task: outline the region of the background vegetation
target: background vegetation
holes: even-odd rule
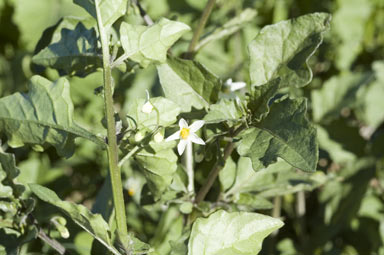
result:
[[[384,255],[384,45],[384,2],[380,0],[296,0],[219,0],[210,17],[205,32],[212,33],[248,8],[258,12],[242,14],[251,18],[233,35],[204,44],[195,58],[223,80],[229,79],[250,83],[247,46],[263,26],[314,12],[327,12],[332,14],[331,29],[325,36],[323,43],[309,62],[315,79],[305,88],[287,88],[285,92],[294,97],[304,96],[308,98],[309,111],[307,116],[316,124],[320,149],[318,171],[312,175],[278,169],[258,177],[245,191],[261,199],[253,203],[244,203],[247,208],[282,218],[286,224],[283,228],[265,241],[261,254],[379,254]],[[27,92],[27,82],[35,72],[52,80],[59,78],[59,73],[52,69],[41,70],[31,63],[31,58],[47,43],[39,40],[45,29],[56,24],[62,17],[70,15],[87,18],[87,13],[69,0],[0,0],[0,98],[19,91]],[[22,184],[37,183],[56,191],[60,198],[82,204],[98,213],[106,203],[112,202],[108,197],[108,184],[103,182],[107,176],[107,159],[105,153],[99,150],[95,144],[85,140],[76,140],[77,151],[70,159],[62,159],[53,148],[48,148],[43,152],[32,151],[28,148],[11,149],[6,146],[4,135],[2,148],[15,154],[20,173],[16,180]],[[123,166],[123,180],[129,229],[141,240],[149,243],[165,254],[170,252],[168,241],[179,234],[180,222],[174,220],[179,213],[179,207],[172,207],[165,212],[159,207],[153,206],[145,200],[144,178],[133,162]],[[76,108],[75,120],[96,133],[104,133],[103,122],[103,100],[95,91],[102,83],[102,72],[97,72],[82,78],[70,76],[71,96]],[[152,96],[163,95],[155,67],[143,70],[129,66],[124,70],[114,70],[116,107],[128,111],[128,105],[134,98],[146,98],[146,88]],[[71,236],[63,239],[63,232],[55,226],[55,216],[59,215],[59,210],[39,200],[33,215],[44,228],[73,254],[89,254],[91,247],[86,245],[92,237],[68,220],[66,227],[70,230]],[[154,21],[164,17],[181,21],[195,28],[206,2],[205,0],[144,0],[140,3]],[[24,245],[21,254],[54,254],[50,247],[41,240],[37,239]],[[136,5],[132,4],[126,19],[131,23],[142,24],[143,20]],[[186,49],[193,33],[187,33],[172,50],[176,56]],[[12,243],[0,230],[0,247]],[[223,177],[215,185],[216,193],[225,186],[225,181]],[[201,185],[207,173],[197,172],[196,177]]]

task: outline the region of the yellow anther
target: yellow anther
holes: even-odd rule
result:
[[[180,135],[182,139],[186,140],[188,137],[190,132],[188,128],[182,128],[180,132]]]
[[[133,196],[135,193],[134,189],[130,188],[129,190],[128,188],[128,192],[129,196]]]

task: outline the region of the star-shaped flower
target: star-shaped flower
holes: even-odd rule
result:
[[[205,145],[205,142],[199,137],[194,133],[201,128],[205,123],[205,122],[201,120],[195,121],[192,125],[188,126],[188,124],[182,117],[179,122],[179,124],[180,130],[176,132],[170,136],[166,139],[167,143],[169,141],[180,139],[180,141],[178,145],[178,151],[179,155],[182,155],[187,145],[187,144],[192,142],[198,144]]]

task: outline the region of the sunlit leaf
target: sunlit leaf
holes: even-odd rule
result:
[[[280,22],[276,24],[264,27],[249,45],[250,59],[250,74],[253,85],[260,86],[276,78],[280,78],[283,83],[279,87],[293,86],[300,87],[304,86],[310,82],[312,78],[312,72],[306,63],[313,54],[323,40],[323,32],[329,28],[330,15],[323,13],[315,13],[302,16],[295,19]]]
[[[253,255],[258,254],[261,249],[264,238],[277,229],[283,226],[283,222],[277,219],[257,213],[239,212],[228,213],[222,210],[212,213],[207,219],[198,218],[193,225],[191,234],[188,245],[188,255],[214,255],[218,254],[227,255],[237,254],[246,255]]]
[[[68,81],[64,78],[60,78],[58,81],[52,82],[40,76],[33,76],[29,84],[29,94],[17,93],[0,99],[0,132],[6,134],[9,138],[8,143],[14,147],[19,147],[25,144],[40,145],[51,144],[56,148],[59,154],[66,156],[72,155],[74,148],[74,139],[77,137],[82,137],[90,140],[102,146],[106,145],[101,139],[77,125],[73,119],[73,105],[70,98]]]
[[[93,17],[97,20],[96,9],[96,3],[100,11],[102,23],[103,23],[104,27],[109,27],[120,17],[126,13],[127,5],[127,0],[73,0],[74,3],[82,7]]]
[[[291,99],[287,98],[272,105],[269,115],[259,124],[240,133],[239,137],[241,138],[237,150],[241,156],[251,157],[254,170],[258,170],[275,162],[279,156],[290,164],[304,171],[315,171],[318,158],[318,150],[316,140],[316,129],[312,127],[306,118],[306,101],[303,99]]]
[[[132,60],[139,63],[143,66],[148,66],[151,62],[160,63],[164,63],[166,60],[166,55],[169,48],[186,32],[190,30],[189,26],[183,23],[169,20],[164,18],[162,18],[159,22],[149,27],[145,26],[131,24],[123,22],[120,28],[120,40],[126,56]]]
[[[238,122],[241,118],[242,117],[242,113],[240,108],[237,104],[235,100],[225,99],[221,99],[218,103],[210,105],[208,112],[205,116],[204,119],[207,123],[217,123],[221,122],[226,121]]]
[[[207,108],[211,103],[215,103],[218,99],[218,94],[221,89],[222,83],[219,78],[206,69],[203,65],[195,61],[189,60],[184,60],[177,58],[169,58],[166,64],[159,65],[158,70],[160,81],[166,97],[175,102],[180,106],[183,112],[187,112],[191,110],[192,107],[198,109]]]

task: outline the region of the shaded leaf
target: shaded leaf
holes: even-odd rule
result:
[[[120,31],[120,37],[121,43],[127,57],[145,67],[149,65],[151,62],[162,63],[166,62],[166,55],[169,48],[186,32],[190,30],[189,26],[183,23],[170,20],[163,18],[158,22],[151,26],[134,25],[124,22],[121,24]]]
[[[42,50],[31,59],[36,64],[57,69],[62,74],[68,74],[82,76],[95,71],[97,68],[102,66],[102,59],[100,53],[99,47],[98,49],[96,32],[94,28],[87,29],[80,21],[73,30],[65,28],[60,29],[60,36],[57,33],[53,35],[53,39],[51,44]],[[61,40],[56,40],[59,36]]]
[[[100,214],[92,214],[87,208],[82,205],[78,205],[71,202],[63,201],[59,198],[55,192],[47,188],[37,184],[28,184],[31,190],[37,197],[46,202],[63,210],[72,220],[105,246],[108,250],[114,254],[119,255],[120,253],[113,247],[111,239],[111,235],[109,227]]]
[[[241,118],[242,116],[242,112],[235,100],[225,99],[221,99],[218,103],[210,105],[208,112],[204,117],[204,120],[208,123],[218,123],[226,121],[238,122]]]
[[[330,15],[325,13],[314,13],[299,17],[295,19],[280,22],[276,24],[264,27],[249,45],[250,59],[250,74],[253,85],[260,86],[276,78],[280,78],[283,83],[279,87],[293,86],[300,87],[304,86],[310,82],[312,78],[312,72],[307,63],[308,59],[313,55],[323,39],[322,33],[326,31],[329,27]]]
[[[93,17],[97,20],[96,7],[100,9],[101,19],[104,27],[110,27],[117,19],[125,14],[127,9],[127,0],[73,0],[74,3],[82,7]],[[95,5],[97,1],[97,6]]]
[[[277,219],[257,213],[239,212],[228,213],[222,210],[220,210],[210,215],[207,219],[198,218],[193,225],[188,247],[188,255],[217,255],[215,254],[230,255],[234,254],[243,255],[253,255],[258,254],[261,249],[263,239],[277,229],[283,226],[283,222]]]
[[[40,76],[33,76],[30,81],[28,94],[21,93],[17,93],[0,99],[0,132],[6,134],[9,139],[8,143],[13,147],[19,147],[25,144],[38,145],[50,144],[54,146],[60,155],[68,156],[72,155],[74,148],[74,139],[77,137],[82,137],[92,141],[102,146],[106,145],[101,139],[77,125],[73,119],[73,105],[70,98],[69,85],[68,81],[64,77],[52,82]]]
[[[169,187],[172,181],[174,175],[177,169],[177,162],[178,158],[173,150],[174,142],[163,142],[159,143],[151,142],[148,146],[136,154],[135,158],[136,158],[138,163],[145,169],[144,174],[147,179],[149,187],[156,199],[160,198],[162,193]]]
[[[161,84],[166,97],[175,102],[180,106],[183,112],[188,112],[193,107],[197,109],[207,108],[209,104],[216,103],[218,99],[218,94],[221,89],[222,83],[219,78],[206,69],[203,65],[195,61],[189,60],[184,60],[177,58],[169,58],[166,64],[162,64],[157,67]]]
[[[306,112],[306,100],[302,99],[291,99],[287,98],[272,105],[269,115],[259,124],[240,133],[239,137],[241,138],[237,150],[240,155],[251,158],[254,170],[258,170],[275,162],[279,156],[293,166],[305,171],[315,171],[318,158],[318,150],[316,140],[316,129],[310,125],[305,116]]]

